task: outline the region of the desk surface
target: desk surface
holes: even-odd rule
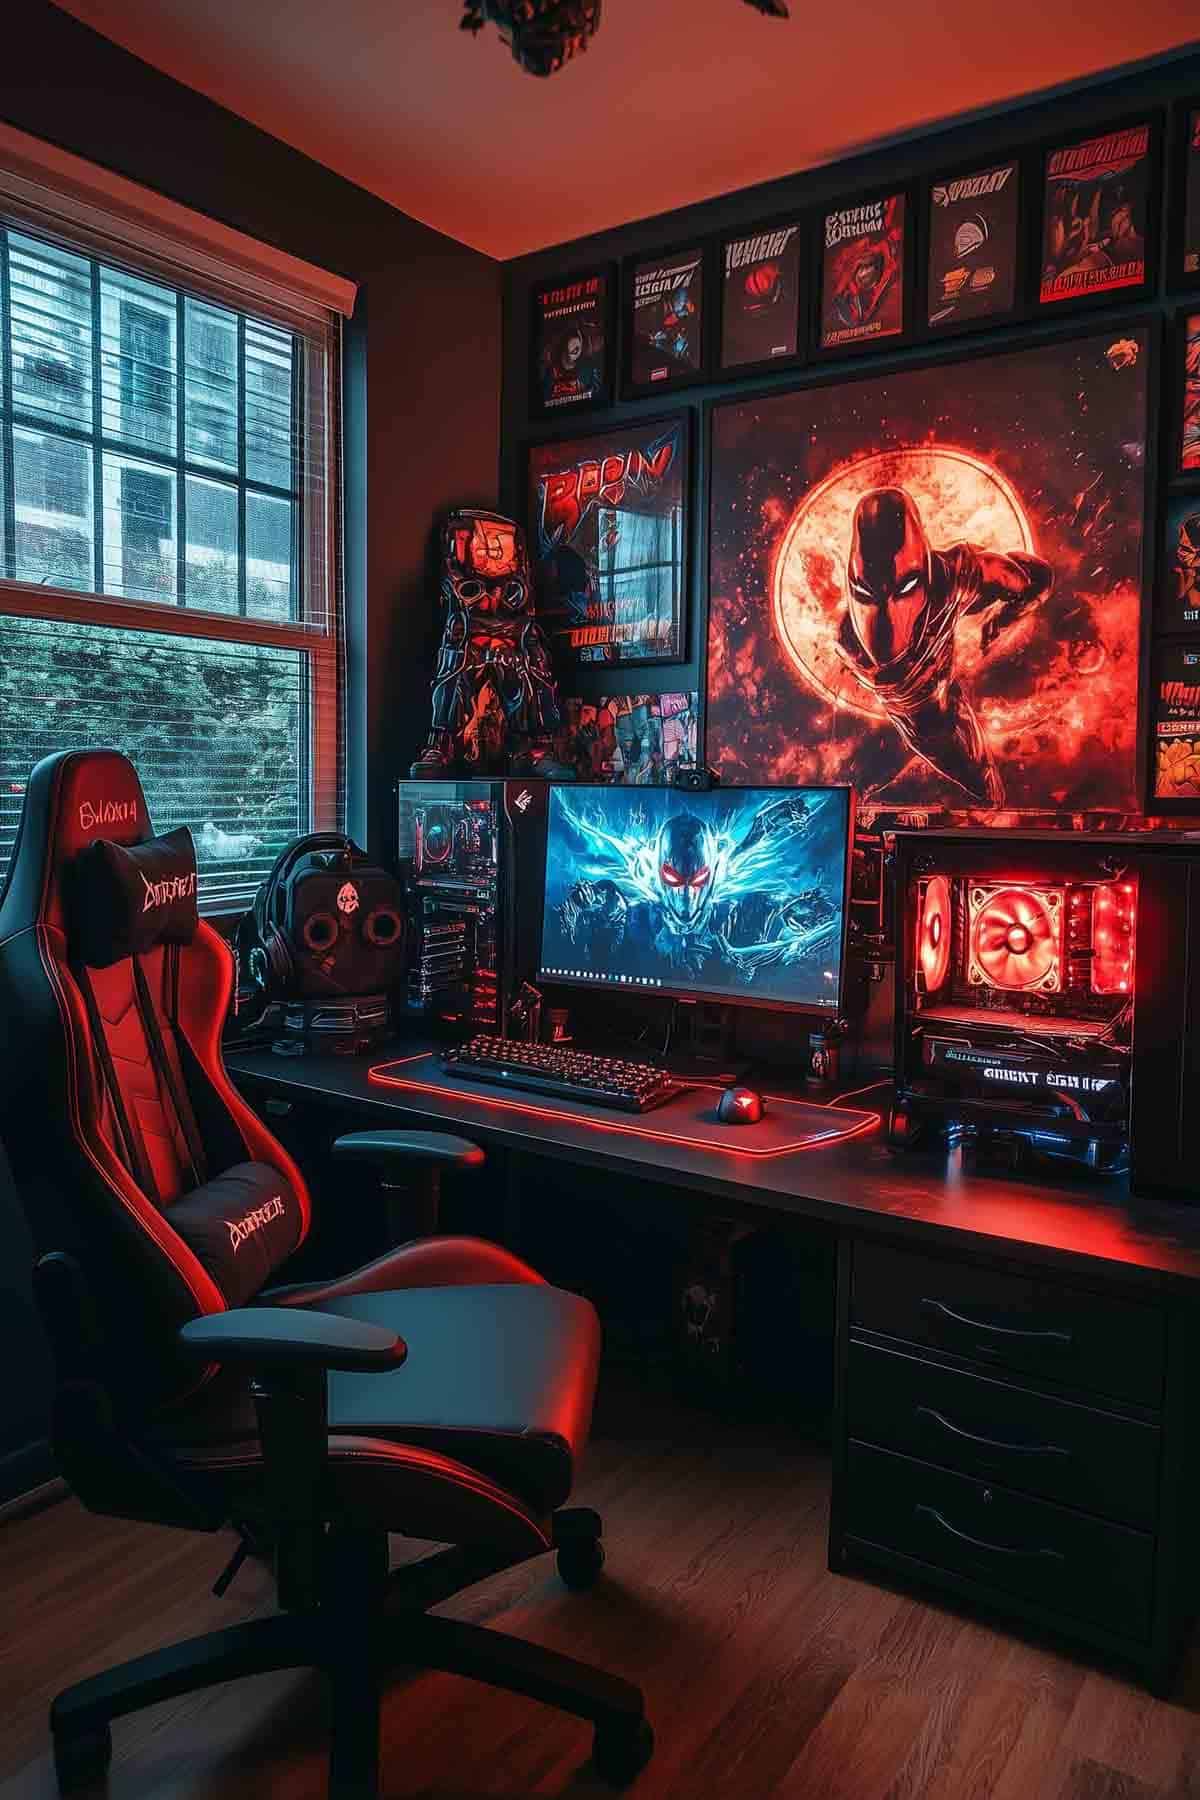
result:
[[[384,1087],[369,1081],[371,1065],[430,1048],[411,1040],[371,1058],[279,1057],[267,1050],[229,1053],[229,1073],[247,1090],[374,1115],[380,1124],[396,1117],[454,1128],[484,1144],[600,1168],[697,1192],[741,1212],[819,1221],[948,1253],[979,1250],[1138,1285],[1195,1291],[1200,1279],[1200,1187],[1195,1207],[1131,1198],[1125,1180],[1083,1177],[1015,1179],[1003,1173],[955,1167],[943,1153],[888,1150],[879,1133],[783,1156],[756,1158],[595,1129],[588,1116],[612,1122],[613,1113],[580,1107],[573,1116],[535,1117],[495,1105],[479,1090],[439,1093]],[[886,1084],[877,1092],[848,1100],[854,1108],[886,1104]]]

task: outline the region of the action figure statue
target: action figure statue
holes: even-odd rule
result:
[[[411,766],[412,777],[482,771],[480,749],[487,737],[481,727],[489,711],[498,710],[511,773],[570,780],[574,772],[554,757],[551,740],[560,723],[559,703],[545,638],[536,621],[528,556],[523,533],[515,521],[491,512],[462,508],[450,512],[441,530],[442,566],[440,593],[445,620],[432,687],[431,725],[425,749]]]

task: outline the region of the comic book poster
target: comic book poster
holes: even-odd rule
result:
[[[1200,647],[1166,643],[1158,648],[1153,698],[1154,712],[1154,797],[1155,801],[1200,801]]]
[[[696,764],[697,754],[698,694],[694,691],[592,698],[568,697],[562,701],[563,724],[554,745],[558,758],[573,767],[580,781],[638,785],[662,785],[679,765]]]
[[[1189,113],[1185,154],[1182,265],[1184,274],[1189,277],[1200,277],[1200,106]]]
[[[1046,160],[1042,244],[1042,260],[1039,299],[1045,305],[1142,285],[1146,278],[1146,234],[1149,211],[1156,198],[1151,192],[1151,145],[1149,124],[1139,124],[1053,150]]]
[[[1163,559],[1156,624],[1161,634],[1200,632],[1200,494],[1173,500],[1168,507],[1165,552]]]
[[[875,340],[900,335],[905,331],[904,304],[905,274],[905,194],[895,194],[825,214],[822,230],[822,283],[820,344],[822,349],[847,348]]]
[[[535,379],[534,404],[545,415],[605,404],[611,396],[610,271],[600,270],[565,282],[545,284],[535,289],[532,300]]]
[[[792,222],[726,239],[722,247],[721,370],[795,357],[800,347],[801,256],[803,243],[800,222]]]
[[[721,404],[713,412],[707,754],[728,781],[851,782],[869,816],[908,812],[1011,825],[1025,812],[1130,811],[1136,804],[1138,657],[1147,423],[1147,330],[972,357],[966,362]]]
[[[630,382],[635,388],[668,387],[673,383],[694,378],[703,368],[704,323],[703,250],[698,247],[667,258],[656,258],[635,263],[632,275],[630,334]]]
[[[1200,471],[1200,310],[1186,317],[1183,328],[1183,340],[1182,391],[1180,401],[1181,430],[1179,470],[1186,473]]]
[[[944,329],[1012,312],[1016,298],[1020,202],[1020,167],[1015,158],[992,167],[932,183],[929,196],[928,241],[927,321],[930,327]]]
[[[677,661],[683,658],[688,440],[686,415],[635,423],[530,449],[529,462],[529,546],[535,569],[540,619],[554,646],[556,662],[564,673],[573,665]]]

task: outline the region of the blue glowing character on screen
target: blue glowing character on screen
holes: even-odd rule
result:
[[[558,789],[553,795],[543,962],[549,967],[579,965],[607,980],[653,980],[665,986],[687,985],[805,1003],[835,1004],[842,928],[845,851],[845,797],[833,792],[660,793],[637,798],[614,789],[585,797]]]

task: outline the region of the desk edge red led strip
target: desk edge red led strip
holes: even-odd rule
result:
[[[757,1147],[745,1140],[754,1127],[723,1127],[720,1139],[691,1135],[642,1122],[645,1116],[617,1118],[596,1116],[582,1110],[585,1102],[563,1102],[561,1110],[505,1096],[476,1092],[460,1081],[452,1087],[391,1072],[421,1062],[437,1067],[436,1057],[426,1052],[372,1066],[368,1071],[368,1081],[382,1086],[458,1100],[494,1110],[517,1112],[524,1116],[582,1125],[597,1131],[734,1156],[767,1159],[819,1149],[859,1136],[880,1127],[881,1114],[840,1108],[837,1102],[819,1103],[782,1096],[763,1096],[779,1105],[805,1106],[824,1113],[833,1113],[846,1122],[841,1130],[830,1130],[771,1147]],[[723,1091],[721,1085],[705,1082],[690,1082],[688,1088],[703,1088],[717,1095]]]

